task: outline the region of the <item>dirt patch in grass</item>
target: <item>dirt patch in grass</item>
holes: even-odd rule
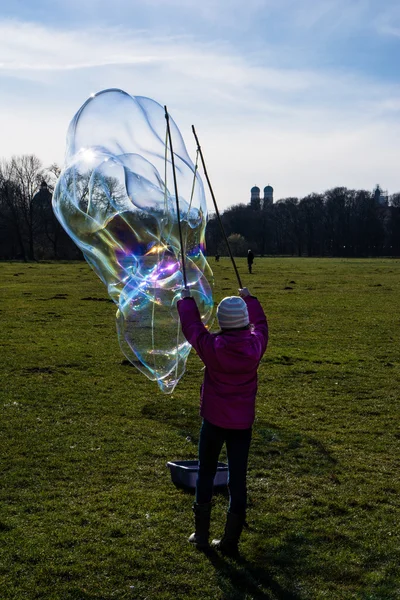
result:
[[[113,303],[113,300],[109,299],[110,298],[106,298],[92,297],[91,296],[87,297],[81,298],[82,301],[87,301],[104,302]]]

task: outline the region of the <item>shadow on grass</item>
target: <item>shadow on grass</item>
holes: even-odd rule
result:
[[[240,556],[235,559],[226,559],[211,548],[203,553],[207,558],[215,570],[217,576],[218,584],[221,590],[223,600],[245,600],[249,594],[256,600],[271,600],[272,597],[279,600],[301,600],[300,596],[289,589],[282,587],[271,574],[267,569],[255,565],[247,561],[244,557]]]
[[[326,473],[337,482],[334,471],[338,465],[337,459],[321,440],[295,430],[282,428],[274,424],[260,420],[254,428],[250,452],[250,465],[253,469],[264,468],[266,458],[271,469],[275,463],[284,464],[296,464],[299,470],[305,473],[311,472]],[[148,419],[160,422],[175,430],[182,438],[190,439],[192,448],[198,445],[200,426],[197,407],[189,404],[185,405],[166,401],[162,404],[155,400],[146,403],[142,408],[142,416]]]

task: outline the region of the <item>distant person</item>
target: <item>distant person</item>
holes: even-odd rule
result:
[[[218,263],[220,259],[220,255],[217,253],[215,256],[216,263],[217,261]]]
[[[254,255],[250,248],[248,251],[247,257],[248,269],[248,270],[251,275],[252,273],[252,267],[254,259]]]
[[[233,556],[238,553],[238,543],[245,521],[247,501],[246,481],[248,457],[255,414],[255,402],[257,390],[257,369],[268,344],[268,326],[266,317],[259,301],[245,288],[239,290],[239,296],[225,297],[217,307],[217,316],[221,332],[212,335],[202,323],[198,308],[188,289],[182,290],[182,298],[177,305],[184,336],[194,348],[206,367],[201,392],[201,402],[200,413],[203,418],[199,443],[199,468],[196,486],[196,496],[193,508],[195,519],[195,531],[188,540],[198,548],[203,549],[209,548],[209,533],[214,479],[222,446],[226,443],[229,473],[229,490],[230,500],[224,534],[221,540],[212,540],[212,546],[227,555]]]

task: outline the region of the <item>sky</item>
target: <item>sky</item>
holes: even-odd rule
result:
[[[400,191],[400,2],[394,0],[129,0],[16,0],[0,4],[0,157],[35,153],[46,165],[63,163],[67,128],[72,117],[91,94],[107,88],[120,88],[133,95],[147,96],[166,106],[183,134],[189,154],[195,159],[195,146],[190,127],[195,124],[219,208],[250,201],[250,187],[271,185],[274,189],[274,200],[324,191],[336,186],[371,190],[378,184],[390,194]]]

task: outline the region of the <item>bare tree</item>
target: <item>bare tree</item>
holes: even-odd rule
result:
[[[0,244],[2,257],[10,258],[19,257],[26,261],[27,259],[27,252],[23,227],[23,220],[18,206],[19,196],[19,191],[17,185],[9,178],[10,164],[4,161],[0,162],[0,231],[1,237]]]
[[[15,185],[17,190],[17,206],[19,215],[23,222],[23,225],[26,231],[28,242],[28,256],[31,261],[35,259],[34,241],[35,233],[35,229],[38,225],[38,220],[35,214],[33,199],[40,186],[43,176],[43,167],[41,161],[33,155],[12,156],[9,169],[10,179]]]

